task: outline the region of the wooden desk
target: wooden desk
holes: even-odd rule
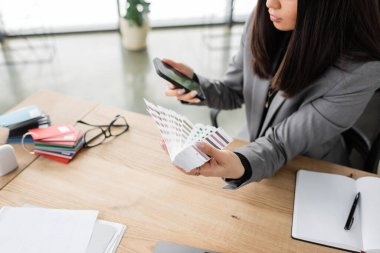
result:
[[[80,99],[64,96],[57,93],[49,92],[41,92],[33,95],[14,107],[11,111],[18,109],[24,106],[34,104],[38,105],[41,110],[50,116],[50,118],[54,124],[58,124],[62,123],[73,124],[78,120],[82,118],[99,104],[98,103],[80,100]],[[15,149],[16,154],[19,165],[18,169],[0,178],[0,189],[1,189],[36,159],[36,156],[30,155],[19,145],[12,145]]]
[[[116,114],[124,115],[131,127],[127,133],[93,149],[84,150],[67,166],[41,157],[37,159],[0,191],[0,205],[20,206],[26,203],[51,208],[84,209],[95,209],[100,211],[99,218],[126,224],[127,230],[117,252],[140,253],[151,252],[159,239],[227,253],[278,252],[339,252],[333,249],[291,239],[291,224],[296,170],[300,168],[311,170],[351,175],[355,178],[369,174],[364,172],[321,161],[314,160],[304,157],[298,157],[283,168],[272,178],[264,180],[259,183],[254,183],[235,191],[223,190],[223,183],[221,179],[186,176],[173,167],[159,145],[160,136],[157,128],[149,117],[102,105],[95,107],[93,103],[73,99],[71,108],[86,107],[89,112],[83,119],[90,122],[107,124]],[[56,103],[70,98],[51,93],[46,94]],[[79,115],[69,115],[71,109],[67,109],[69,122],[74,122]],[[235,140],[231,148],[244,144]],[[32,99],[27,100],[39,105],[42,101]],[[56,115],[52,107],[50,113]],[[58,112],[62,113],[66,109],[62,108]]]

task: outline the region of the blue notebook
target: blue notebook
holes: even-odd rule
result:
[[[7,127],[13,125],[36,118],[40,117],[44,115],[42,111],[35,105],[30,105],[17,110],[6,114],[0,115],[0,126]]]
[[[8,138],[7,141],[8,144],[21,144],[22,142],[22,135],[18,136],[13,136]],[[28,135],[25,139],[24,137],[24,143],[27,144],[32,144],[34,143],[33,139],[29,136]]]

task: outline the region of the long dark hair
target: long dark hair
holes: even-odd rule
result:
[[[363,61],[380,60],[380,0],[298,0],[298,7],[295,31],[285,32],[277,30],[270,20],[265,0],[259,0],[254,14],[251,47],[253,58],[253,70],[262,78],[272,78],[272,86],[283,91],[289,97],[293,96],[317,79],[330,67],[336,64],[338,59],[343,58],[355,61]],[[287,44],[282,54],[280,45],[284,40]],[[274,69],[278,55],[282,56]]]

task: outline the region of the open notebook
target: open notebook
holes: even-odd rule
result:
[[[355,180],[346,176],[324,173],[312,172],[303,170],[299,170],[297,174],[293,217],[292,234],[293,238],[333,247],[346,250],[358,252],[362,251],[369,252],[380,252],[380,178],[372,177],[365,177]],[[350,230],[345,230],[344,227],[355,197],[358,191],[360,194],[360,199],[354,215],[354,221]]]
[[[145,99],[147,110],[153,118],[161,133],[161,135],[165,142],[172,163],[188,171],[202,165],[210,159],[210,158],[196,147],[195,143],[198,141],[204,141],[218,149],[224,149],[233,139],[221,128],[216,128],[212,126],[207,126],[200,124],[194,124],[184,116],[163,107],[154,105]]]

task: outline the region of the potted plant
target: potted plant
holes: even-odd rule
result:
[[[122,38],[122,43],[125,48],[129,50],[141,50],[146,48],[146,42],[147,34],[149,29],[149,25],[148,16],[150,3],[143,0],[126,0],[126,9],[125,14],[120,19],[120,30]]]

